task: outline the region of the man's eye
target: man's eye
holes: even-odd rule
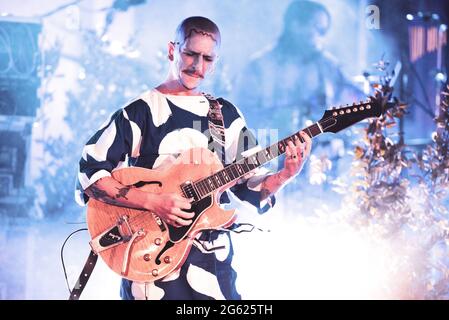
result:
[[[208,62],[213,62],[213,58],[205,57],[204,59]]]
[[[184,52],[185,55],[189,56],[193,56],[195,54],[188,52]]]

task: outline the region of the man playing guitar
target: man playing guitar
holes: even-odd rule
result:
[[[208,130],[210,102],[199,90],[200,85],[211,73],[217,60],[221,39],[219,30],[215,23],[206,18],[196,16],[185,19],[177,28],[174,41],[168,43],[169,74],[164,82],[155,88],[143,93],[136,99],[112,115],[111,119],[85,144],[79,166],[77,195],[79,203],[86,203],[91,198],[111,205],[144,210],[153,213],[167,225],[180,229],[192,224],[194,213],[188,211],[191,207],[193,199],[174,192],[148,193],[136,187],[122,184],[110,174],[115,170],[128,166],[159,169],[173,163],[181,152],[194,147],[207,148],[212,139]],[[188,256],[180,268],[161,279],[142,282],[122,279],[121,298],[128,299],[241,299],[235,287],[236,274],[231,265],[233,252],[229,232],[216,230],[199,232]],[[272,203],[274,193],[300,171],[311,150],[311,138],[302,131],[303,142],[298,139],[289,142],[286,150],[287,156],[282,170],[274,174],[260,167],[251,171],[251,176],[226,185],[239,198],[261,209],[264,202]],[[245,121],[239,110],[228,101],[219,98],[224,129],[224,153],[221,158],[224,166],[242,157],[241,153],[257,145],[246,126]],[[205,250],[215,246],[212,242],[226,244],[219,250]],[[228,197],[224,192],[219,201],[224,203]]]

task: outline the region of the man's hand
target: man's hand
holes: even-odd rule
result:
[[[307,158],[310,154],[311,149],[312,145],[312,140],[304,131],[299,132],[304,140],[303,144],[295,135],[295,143],[289,141],[287,146],[286,153],[286,158],[284,162],[284,168],[279,173],[286,178],[294,176],[300,172]]]
[[[193,212],[189,213],[181,210],[184,209],[191,209],[191,201],[194,199],[188,199],[181,196],[175,193],[166,193],[154,194],[148,193],[148,200],[145,208],[152,212],[158,216],[167,223],[176,227],[189,226],[192,222],[191,218],[195,217]]]
[[[310,137],[305,133],[301,131],[300,133],[304,140],[304,143],[301,143],[297,137],[294,142],[289,141],[286,150],[286,158],[284,164],[284,168],[275,174],[268,176],[263,182],[261,188],[261,200],[265,199],[276,192],[281,186],[287,182],[289,178],[299,173],[301,170],[305,161],[310,154],[312,142]]]

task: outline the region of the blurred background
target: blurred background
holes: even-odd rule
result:
[[[375,128],[367,120],[336,135],[326,134],[315,139],[313,153],[302,173],[278,194],[276,206],[269,212],[261,216],[245,205],[235,202],[241,222],[251,222],[265,231],[233,235],[236,250],[235,267],[238,271],[237,288],[245,299],[449,299],[449,229],[447,192],[449,175],[447,93],[448,56],[447,43],[449,1],[399,0],[235,1],[177,0],[78,0],[12,1],[0,0],[0,299],[67,299],[68,293],[61,261],[60,249],[67,236],[74,230],[85,227],[85,209],[74,202],[74,183],[82,147],[109,115],[134,97],[165,80],[167,68],[166,48],[177,26],[184,18],[194,15],[206,16],[216,22],[222,34],[220,57],[213,78],[205,84],[204,91],[226,98],[240,108],[261,145],[268,145],[320,119],[326,109],[359,102],[379,90],[392,87],[398,111]],[[119,299],[119,277],[99,261],[81,299]],[[89,252],[89,234],[85,231],[72,236],[65,246],[64,257],[69,283],[73,286]],[[283,163],[274,161],[269,167],[276,169]]]

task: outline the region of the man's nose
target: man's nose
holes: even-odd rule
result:
[[[197,56],[194,60],[193,66],[195,67],[195,70],[202,70],[203,62],[203,57],[201,56]]]

